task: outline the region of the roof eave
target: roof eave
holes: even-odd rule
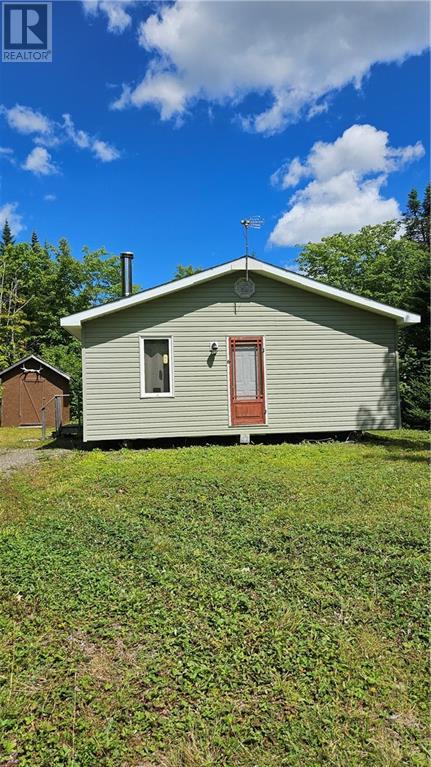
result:
[[[181,279],[171,281],[167,283],[118,300],[71,315],[60,319],[60,325],[69,332],[76,337],[81,338],[77,333],[77,328],[80,328],[83,322],[117,312],[136,305],[147,302],[164,295],[168,295],[186,289],[195,285],[215,279],[231,271],[244,271],[246,264],[245,256],[240,258],[202,271]]]
[[[61,318],[60,323],[61,327],[79,340],[81,340],[82,334],[82,324],[70,324],[63,322],[63,319],[69,319],[67,318]]]
[[[20,365],[24,364],[24,363],[30,359],[34,359],[40,364],[58,374],[66,379],[70,381],[71,377],[63,371],[40,358],[37,354],[29,354],[1,371],[0,372],[0,377],[4,375]]]
[[[217,278],[231,271],[244,271],[247,260],[243,257],[233,261],[211,268],[182,279],[173,281],[125,298],[60,319],[61,326],[74,336],[80,339],[82,323],[98,317],[102,317],[152,300]],[[250,257],[248,265],[249,270],[319,295],[392,319],[400,326],[406,326],[419,323],[421,319],[419,315],[407,312],[330,286],[309,278],[304,275],[277,267],[260,260]]]
[[[406,312],[403,319],[398,322],[399,325],[404,326],[409,326],[420,323],[421,321],[421,315],[420,315],[413,313],[408,313]]]
[[[299,273],[290,271],[270,265],[265,262],[256,261],[260,265],[257,269],[253,267],[253,271],[257,271],[263,274],[269,274],[273,278],[283,282],[287,282],[295,287],[301,288],[307,291],[349,305],[386,317],[395,321],[402,326],[416,324],[421,321],[420,315],[412,313],[369,299],[363,297],[309,278]]]

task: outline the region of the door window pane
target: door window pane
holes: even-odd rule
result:
[[[239,398],[255,398],[258,394],[258,381],[257,358],[257,348],[255,344],[237,344],[235,351],[236,395]]]
[[[170,372],[169,339],[144,339],[144,346],[145,384],[145,394],[155,394],[170,393]]]

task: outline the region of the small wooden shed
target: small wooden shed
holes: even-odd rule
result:
[[[42,424],[42,408],[46,405],[46,426],[55,427],[55,396],[61,404],[62,423],[66,423],[70,420],[69,407],[69,396],[70,376],[32,353],[0,372],[1,392],[1,413],[0,420],[1,426],[37,426]]]

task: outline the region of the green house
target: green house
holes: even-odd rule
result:
[[[420,322],[418,315],[343,291],[257,259],[244,257],[130,296],[130,253],[123,257],[125,297],[62,319],[62,326],[82,341],[84,441],[237,435],[245,442],[253,435],[399,428],[400,422],[397,343],[398,328]]]

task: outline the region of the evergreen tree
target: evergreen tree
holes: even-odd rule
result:
[[[406,239],[416,242],[422,247],[429,250],[430,246],[430,185],[428,185],[425,191],[423,203],[420,199],[417,191],[414,187],[409,193],[406,208],[403,216],[405,227],[405,235]]]
[[[0,245],[2,252],[8,245],[13,245],[15,241],[12,235],[12,233],[7,219],[6,219],[3,227],[2,234],[2,240]]]
[[[34,250],[40,246],[38,236],[36,232],[34,231],[33,230],[31,237],[31,246],[33,250]]]

